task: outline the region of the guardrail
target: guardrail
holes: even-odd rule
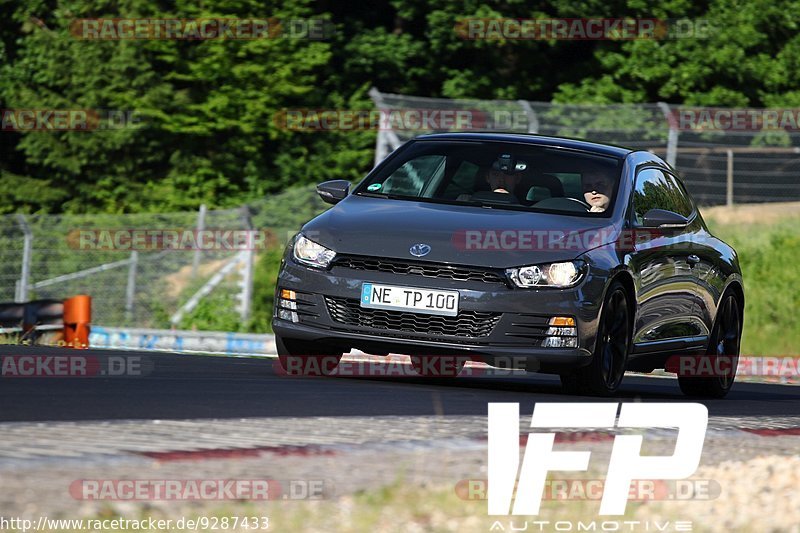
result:
[[[53,299],[44,299],[27,302],[14,302],[0,303],[0,335],[14,339],[20,343],[35,343],[40,337],[48,332],[55,332],[54,342],[58,345],[76,348],[88,348],[91,317],[91,296],[79,295],[65,300]]]

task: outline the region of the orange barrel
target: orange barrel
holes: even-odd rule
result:
[[[78,295],[64,301],[63,318],[64,316],[64,339],[67,346],[75,348],[86,349],[89,347],[89,340],[91,316],[91,297],[87,295]]]

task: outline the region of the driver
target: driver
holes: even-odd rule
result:
[[[486,180],[489,185],[491,190],[496,193],[513,194],[521,180],[521,174],[509,174],[503,171],[490,168],[486,174]]]
[[[581,177],[582,185],[582,189],[584,193],[584,198],[589,207],[588,212],[603,212],[609,207],[611,191],[613,185],[613,181],[609,175],[601,171],[593,170],[584,173]]]
[[[499,155],[488,170],[486,174],[486,180],[490,188],[494,193],[511,194],[518,201],[516,190],[520,183],[522,178],[522,174],[527,168],[527,163],[516,159],[512,154],[506,153]]]

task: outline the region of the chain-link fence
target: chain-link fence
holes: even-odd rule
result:
[[[40,298],[63,298],[78,294],[91,294],[96,322],[106,326],[246,330],[253,301],[254,264],[262,251],[281,249],[290,235],[326,207],[309,186],[293,189],[238,209],[156,214],[104,215],[0,215],[0,302],[25,301]],[[704,205],[800,200],[800,128],[753,127],[752,122],[740,128],[715,127],[714,114],[730,117],[743,110],[672,107],[666,104],[572,105],[522,101],[449,100],[385,94],[373,89],[371,95],[381,113],[389,116],[378,131],[376,163],[413,136],[434,131],[513,131],[582,138],[651,151],[666,158],[683,176],[697,201]],[[212,245],[202,246],[193,241],[205,232],[211,232]],[[467,124],[448,123],[448,112],[469,119]],[[232,242],[225,232],[257,240],[248,243]],[[431,121],[419,123],[420,111],[430,111]],[[411,110],[416,122],[404,123],[403,112]],[[148,237],[150,231],[156,235],[156,245]]]
[[[157,328],[247,330],[252,308],[255,264],[261,254],[282,250],[287,240],[303,223],[323,210],[325,205],[316,195],[313,187],[303,187],[270,197],[238,209],[146,214],[40,215],[0,215],[0,302],[20,302],[46,298],[62,299],[77,294],[91,295],[94,322],[106,326]]]
[[[709,205],[800,200],[800,111],[793,109],[754,109],[704,108],[669,105],[665,103],[590,105],[561,104],[524,101],[439,99],[381,93],[373,88],[370,95],[384,117],[376,145],[376,163],[407,140],[419,134],[440,131],[502,131],[573,137],[651,151],[663,157],[677,169],[700,204]],[[441,111],[456,113],[449,121],[435,114]],[[458,112],[462,112],[465,120],[458,122]]]
[[[247,217],[239,210],[187,213],[114,215],[62,215],[8,216],[0,218],[0,235],[4,243],[0,248],[0,301],[25,301],[42,298],[62,298],[76,294],[90,294],[93,298],[93,312],[106,325],[136,325],[142,327],[167,327],[178,325],[188,310],[183,308],[191,294],[227,265],[235,263],[218,282],[216,288],[235,295],[247,266],[246,258],[235,250],[224,250],[214,246],[198,251],[186,249],[192,245],[191,238],[203,227],[233,230],[247,229]],[[164,235],[176,237],[175,244],[160,242]],[[148,235],[156,239],[148,241]]]

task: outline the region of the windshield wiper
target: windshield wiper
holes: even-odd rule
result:
[[[395,199],[405,199],[416,200],[419,198],[409,196],[389,194],[385,193],[367,192],[359,192],[358,195],[363,196],[380,198]]]
[[[460,201],[454,202],[454,205],[465,205],[478,207],[493,208],[499,206],[506,205],[508,204],[502,204],[489,202],[482,200],[470,200],[468,201]]]
[[[497,201],[497,202],[486,199],[474,199],[466,201],[446,200],[439,198],[429,198],[373,192],[358,192],[357,195],[361,196],[379,198],[414,201],[444,205],[467,206],[489,208],[493,209],[496,208],[528,211],[527,207],[517,203]]]

